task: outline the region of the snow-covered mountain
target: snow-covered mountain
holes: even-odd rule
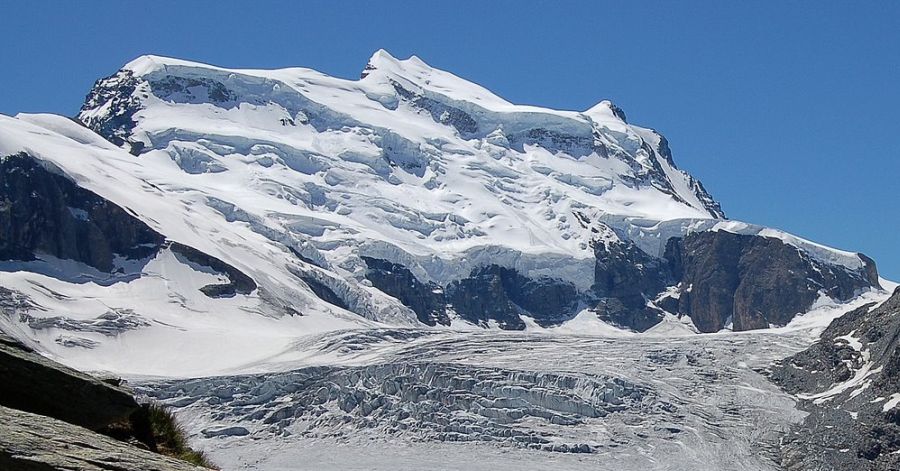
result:
[[[514,105],[477,85],[412,58],[399,60],[380,50],[367,63],[359,80],[338,79],[309,69],[237,70],[154,56],[142,56],[95,84],[76,120],[53,115],[0,116],[0,291],[0,327],[77,367],[133,373],[187,376],[252,368],[254,363],[295,350],[295,341],[310,334],[356,327],[411,326],[457,329],[492,328],[616,333],[745,330],[784,325],[816,305],[847,302],[880,286],[874,263],[863,255],[831,249],[770,228],[729,220],[698,180],[676,167],[666,139],[656,131],[628,123],[622,110],[606,100],[583,112]]]

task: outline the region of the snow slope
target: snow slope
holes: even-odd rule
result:
[[[718,214],[703,205],[690,188],[692,179],[681,171],[672,171],[663,191],[648,178],[653,165],[665,160],[640,137],[653,132],[630,126],[614,114],[608,101],[583,114],[512,105],[476,85],[429,67],[416,58],[399,61],[380,50],[370,61],[365,77],[357,82],[334,78],[304,68],[269,71],[223,69],[148,55],[131,62],[122,69],[148,81],[131,134],[151,150],[142,159],[175,159],[194,181],[231,179],[235,184],[256,188],[263,177],[271,192],[301,189],[322,194],[320,201],[302,194],[283,208],[271,208],[251,196],[224,192],[227,201],[252,214],[279,213],[283,218],[314,217],[306,229],[312,233],[332,224],[348,229],[331,235],[332,240],[383,240],[412,254],[457,253],[475,247],[498,244],[526,253],[557,253],[583,257],[590,256],[588,230],[572,226],[571,210],[618,214],[662,220],[677,218],[707,218]],[[435,120],[431,114],[402,97],[395,86],[465,113],[478,123],[468,132]],[[173,77],[217,81],[227,87],[229,96],[222,102],[211,104],[208,89],[190,82],[184,90],[152,84]],[[521,136],[537,129],[586,140],[565,152]],[[81,120],[100,119],[106,107],[82,110]],[[606,158],[595,151],[602,148],[618,158]]]

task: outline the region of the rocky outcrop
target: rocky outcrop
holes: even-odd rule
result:
[[[96,81],[90,92],[86,97],[78,119],[85,125],[117,146],[129,146],[132,154],[139,155],[145,146],[142,142],[131,140],[131,133],[136,124],[133,117],[142,107],[140,97],[135,93],[139,87],[145,85],[129,70],[120,70],[116,74]],[[98,109],[106,108],[108,113],[98,116],[91,111]]]
[[[638,331],[644,331],[660,322],[664,314],[661,309],[648,305],[648,300],[654,299],[672,280],[667,265],[662,260],[652,257],[641,250],[633,243],[617,241],[608,243],[598,243],[594,245],[596,260],[592,292],[598,299],[594,308],[600,318],[614,325]]]
[[[81,427],[49,417],[0,406],[0,469],[22,471],[52,471],[56,470],[101,471],[129,471],[134,470],[157,471],[185,471],[203,469],[184,462],[132,446]]]
[[[658,324],[667,313],[689,317],[700,332],[714,332],[727,328],[742,331],[785,325],[797,315],[805,312],[823,295],[839,301],[848,301],[864,290],[880,286],[874,262],[860,254],[864,266],[856,270],[836,264],[826,264],[777,238],[718,231],[703,231],[669,239],[663,258],[654,257],[629,240],[613,238],[594,243],[594,280],[589,290],[579,291],[569,282],[551,277],[529,278],[510,268],[490,264],[473,269],[468,276],[443,286],[420,281],[410,270],[400,264],[364,257],[368,268],[365,276],[375,287],[396,298],[416,312],[420,321],[429,325],[448,324],[450,317],[455,316],[474,324],[485,326],[493,320],[501,329],[520,330],[526,327],[522,316],[528,316],[541,326],[554,326],[572,318],[579,306],[586,306],[605,322],[641,333]]]
[[[318,297],[322,300],[328,303],[343,309],[349,310],[350,306],[333,290],[324,283],[310,276],[302,276],[301,279],[310,289]]]
[[[900,469],[900,288],[878,308],[867,305],[848,313],[832,322],[812,347],[777,363],[771,371],[771,378],[786,390],[801,399],[800,406],[810,414],[784,441],[782,463],[789,471],[805,469],[883,471]]]
[[[166,470],[199,469],[185,463],[162,455],[176,456],[197,463],[208,464],[202,453],[187,448],[182,431],[172,415],[154,404],[138,404],[131,391],[120,386],[121,381],[117,379],[102,380],[66,367],[43,357],[16,340],[0,333],[0,462],[0,470]]]
[[[171,242],[169,246],[173,252],[200,266],[207,267],[219,273],[225,274],[230,279],[228,283],[207,285],[199,289],[209,297],[230,297],[236,294],[249,294],[257,288],[256,283],[245,273],[217,258],[180,243]]]
[[[0,404],[20,410],[54,417],[72,424],[96,430],[128,416],[138,408],[138,404],[127,390],[71,369],[47,359],[14,340],[0,333]]]
[[[678,313],[690,316],[697,328],[704,333],[718,331],[730,323],[736,331],[766,328],[772,325],[784,325],[798,314],[806,311],[821,294],[843,301],[849,300],[865,288],[880,286],[873,262],[865,257],[866,268],[858,272],[817,262],[798,249],[775,238],[736,234],[724,231],[708,231],[689,234],[682,238],[673,238],[668,241],[665,256],[671,271],[681,288]]]
[[[258,286],[249,276],[221,260],[186,245],[170,241],[136,217],[130,210],[121,207],[80,186],[45,163],[26,154],[17,154],[0,159],[0,260],[29,262],[42,255],[84,263],[102,273],[121,275],[122,270],[116,263],[117,256],[128,260],[146,260],[166,247],[186,261],[225,275],[230,279],[228,283],[204,286],[200,290],[210,297],[224,297],[251,293]]]
[[[119,256],[138,260],[156,252],[164,241],[163,237],[124,209],[80,187],[61,174],[53,171],[37,160],[25,154],[18,154],[0,159],[0,260],[34,261],[36,253],[48,254],[57,258],[82,262],[103,272],[114,270],[114,257]]]
[[[504,330],[521,330],[525,328],[525,324],[519,315],[526,310],[518,308],[511,298],[515,288],[514,272],[494,265],[475,270],[467,278],[453,282],[448,288],[447,295],[454,310],[464,319],[470,322],[486,326],[489,321],[494,321]]]
[[[444,124],[452,126],[463,136],[470,136],[478,131],[478,123],[470,115],[455,107],[440,102],[422,95],[418,95],[402,87],[399,83],[393,82],[393,87],[399,96],[409,101],[415,106],[424,110],[430,113],[435,121]]]
[[[401,265],[382,260],[369,257],[362,257],[368,268],[365,275],[368,280],[378,289],[396,298],[403,304],[413,310],[420,322],[431,326],[438,325],[449,325],[450,321],[447,311],[443,291],[439,285],[432,283],[423,283],[408,269]]]
[[[445,287],[432,282],[421,282],[407,267],[384,260],[362,257],[369,267],[365,276],[374,286],[397,299],[416,313],[419,320],[428,325],[449,325],[451,313],[470,323],[486,326],[491,320],[505,330],[522,330],[526,326],[520,315],[530,316],[540,325],[555,325],[571,318],[579,296],[577,291],[571,283],[550,277],[530,278],[519,274],[516,270],[495,265],[476,268],[465,278],[451,282]]]
[[[726,216],[719,202],[714,199],[705,188],[701,182],[692,176],[688,176],[688,184],[692,191],[712,216],[718,219],[726,219]],[[656,133],[659,139],[659,142],[656,148],[657,153],[672,167],[676,167],[667,138],[661,134]],[[657,177],[664,177],[665,173],[657,164],[656,173]]]

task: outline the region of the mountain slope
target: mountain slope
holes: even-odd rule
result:
[[[867,304],[837,319],[823,332],[819,341],[808,349],[778,363],[772,374],[773,378],[788,391],[803,400],[801,404],[809,413],[802,426],[796,428],[786,441],[782,457],[787,469],[824,469],[893,470],[900,466],[900,350],[900,289],[895,289],[893,296],[879,305]]]
[[[94,85],[76,121],[52,115],[0,116],[0,154],[4,157],[2,217],[30,230],[2,233],[1,305],[12,306],[1,320],[5,329],[81,367],[152,374],[201,374],[237,368],[292,349],[296,338],[325,330],[386,325],[464,328],[551,329],[573,322],[609,332],[610,325],[637,331],[753,329],[785,324],[818,303],[848,301],[865,291],[881,289],[873,261],[862,255],[827,248],[776,230],[730,220],[698,181],[675,166],[667,141],[657,132],[627,123],[623,111],[605,101],[582,113],[510,104],[483,88],[412,58],[400,61],[381,50],[371,58],[359,81],[337,79],[308,69],[236,70],[147,55]],[[24,208],[52,208],[32,225]],[[72,228],[84,238],[63,241]]]

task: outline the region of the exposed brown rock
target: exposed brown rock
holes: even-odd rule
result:
[[[720,330],[731,320],[736,332],[785,324],[798,314],[807,311],[822,292],[833,298],[844,301],[851,299],[862,289],[879,286],[874,264],[869,258],[863,256],[865,266],[859,271],[819,263],[798,249],[775,238],[736,234],[724,231],[710,231],[691,234],[683,238],[670,238],[665,255],[676,280],[680,280],[681,292],[679,312],[690,316],[701,332],[714,332]]]

